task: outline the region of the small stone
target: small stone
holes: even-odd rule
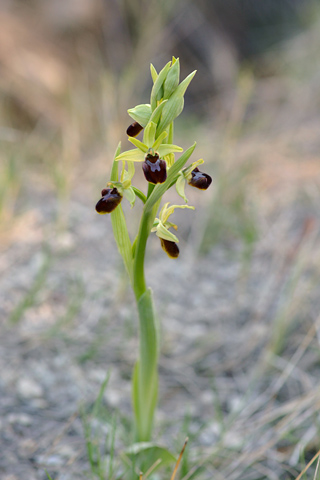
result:
[[[38,398],[43,396],[43,390],[40,384],[39,385],[36,381],[31,378],[24,377],[24,378],[19,379],[17,383],[17,391],[20,396],[27,399]]]
[[[8,422],[11,424],[17,424],[25,426],[29,426],[32,424],[32,420],[31,416],[28,415],[23,413],[16,413],[18,414],[13,413],[8,415]]]

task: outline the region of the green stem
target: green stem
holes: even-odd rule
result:
[[[147,212],[144,210],[141,219],[138,236],[136,241],[133,270],[133,287],[138,308],[140,337],[139,353],[139,357],[135,367],[133,378],[133,403],[135,419],[136,441],[149,441],[151,436],[154,412],[157,400],[158,384],[158,375],[157,371],[158,355],[158,343],[155,316],[151,290],[147,288],[145,279],[144,268],[145,253],[148,236],[149,236],[159,204],[157,201],[152,209]],[[153,188],[149,188],[148,195],[152,193]]]

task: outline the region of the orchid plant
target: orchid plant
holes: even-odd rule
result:
[[[178,239],[171,229],[177,230],[177,226],[169,220],[176,209],[195,209],[188,202],[185,192],[186,184],[204,190],[211,184],[211,177],[199,171],[198,166],[203,163],[202,159],[185,166],[194,151],[196,142],[183,153],[183,149],[173,143],[174,121],[182,112],[184,105],[184,95],[188,86],[196,72],[194,71],[179,84],[180,70],[179,59],[173,57],[158,74],[151,64],[153,85],[149,104],[141,104],[127,111],[134,122],[127,129],[128,139],[135,148],[122,152],[120,142],[115,153],[109,181],[101,193],[101,197],[96,206],[96,211],[100,214],[110,214],[115,239],[129,277],[136,299],[139,318],[139,333],[140,339],[139,356],[134,369],[132,380],[132,394],[136,441],[141,442],[151,441],[154,415],[158,394],[158,362],[159,350],[154,307],[151,289],[147,287],[144,272],[145,253],[148,238],[151,233],[155,233],[159,238],[163,249],[171,259],[175,259],[179,256]],[[121,203],[124,197],[134,206],[137,196],[144,205],[137,235],[132,243],[129,235]],[[146,194],[132,184],[136,162],[142,163],[142,168],[147,184]],[[160,208],[162,197],[174,184],[178,193],[185,203],[181,205],[171,205],[167,202]],[[143,141],[136,138],[143,129]],[[181,154],[179,158],[175,158],[176,153]]]

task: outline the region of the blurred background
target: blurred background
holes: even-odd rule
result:
[[[186,94],[184,112],[176,121],[175,143],[186,149],[194,140],[198,141],[194,159],[205,158],[204,170],[214,178],[208,192],[188,191],[187,195],[196,212],[176,212],[182,254],[177,261],[167,259],[156,238],[150,238],[146,275],[153,288],[162,325],[161,385],[157,432],[159,441],[178,451],[187,432],[193,441],[180,478],[294,479],[319,449],[319,300],[320,60],[320,8],[318,0],[1,0],[0,5],[0,325],[0,412],[2,420],[0,470],[5,480],[46,478],[44,468],[57,480],[88,478],[89,467],[79,406],[88,414],[108,370],[112,374],[103,401],[108,414],[93,428],[97,445],[110,431],[110,419],[118,412],[117,450],[124,446],[130,413],[130,377],[137,350],[137,327],[133,299],[112,235],[110,219],[96,214],[94,207],[108,179],[113,154],[120,139],[124,150],[130,148],[125,132],[131,122],[126,110],[149,100],[151,85],[150,62],[159,70],[174,56],[180,58],[181,80],[193,70],[198,71]],[[130,232],[135,235],[141,205],[132,210],[125,205]],[[137,168],[135,185],[145,188],[142,172]],[[166,201],[180,203],[175,191],[169,193]],[[314,465],[304,478],[314,478]]]

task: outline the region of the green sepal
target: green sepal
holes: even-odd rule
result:
[[[179,59],[175,59],[177,60],[173,63],[172,61],[172,66],[171,66],[164,83],[164,98],[167,100],[177,87],[179,83],[180,73],[180,66]]]
[[[149,197],[145,205],[145,212],[149,212],[153,207],[153,206],[163,195],[166,191],[176,180],[180,171],[188,160],[192,154],[196,146],[196,141],[192,146],[187,149],[181,156],[172,166],[169,170],[167,179],[164,183],[156,185],[153,191]]]
[[[132,187],[130,187],[123,190],[123,195],[130,203],[131,207],[133,207],[135,202],[136,196],[136,195]]]
[[[156,228],[156,235],[160,238],[177,243],[179,242],[178,238],[164,226],[161,220]]]
[[[178,86],[175,91],[171,95],[163,109],[162,114],[161,120],[157,130],[157,135],[161,134],[173,120],[179,116],[183,109],[184,103],[184,95],[187,88],[190,83],[196,72],[194,71],[185,78]]]
[[[176,182],[176,190],[179,195],[184,199],[187,204],[188,202],[188,200],[185,194],[185,186],[186,180],[181,171]]]
[[[150,121],[149,122],[144,131],[143,141],[148,147],[148,148],[152,147],[153,144],[155,140],[155,135],[157,126],[154,122]]]
[[[163,85],[171,64],[170,60],[165,66],[159,73],[157,77],[152,88],[150,100],[151,108],[153,112],[157,106],[157,101],[161,99],[162,97],[162,91],[160,95],[161,87],[163,90]]]
[[[117,162],[121,160],[132,161],[143,162],[145,158],[144,152],[143,152],[138,148],[136,149],[134,149],[126,151],[122,153],[115,158],[116,163]],[[133,138],[129,139],[132,140],[132,139]]]
[[[150,104],[140,104],[133,108],[127,110],[128,113],[130,117],[144,127],[146,126],[150,118],[152,113],[151,106]]]

